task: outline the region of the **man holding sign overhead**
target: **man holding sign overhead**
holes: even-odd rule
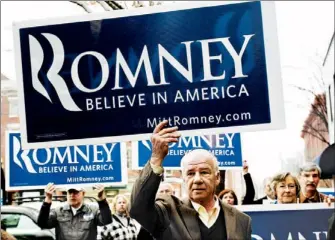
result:
[[[97,233],[97,225],[101,226],[106,225],[112,222],[109,205],[107,203],[103,185],[98,185],[95,187],[98,194],[98,200],[99,209],[95,206],[84,203],[84,198],[85,192],[83,188],[79,187],[71,187],[67,189],[67,203],[50,210],[52,202],[52,196],[56,186],[52,183],[49,183],[45,189],[45,193],[46,197],[41,208],[38,218],[37,223],[39,227],[49,229],[56,228],[56,235],[58,240],[89,240],[96,239]]]
[[[218,168],[217,160],[214,155],[206,150],[200,149],[194,150],[186,154],[182,159],[181,164],[183,180],[187,187],[188,197],[182,200],[170,195],[159,196],[155,199],[156,193],[160,184],[163,172],[162,164],[168,152],[168,143],[177,142],[180,136],[177,131],[178,127],[172,127],[164,128],[168,122],[164,121],[157,125],[151,138],[152,144],[152,152],[151,157],[134,185],[131,198],[132,206],[130,212],[131,216],[134,218],[157,239],[242,239],[251,240],[251,221],[250,217],[236,209],[221,202],[215,195],[215,189],[220,181],[220,176]]]

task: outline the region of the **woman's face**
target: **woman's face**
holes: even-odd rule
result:
[[[224,195],[223,194],[222,201],[224,202],[231,205],[234,205],[234,198],[232,194],[232,193],[229,192],[227,193]]]
[[[297,201],[297,187],[294,180],[292,176],[287,176],[285,180],[286,181],[279,182],[276,187],[276,192],[278,203],[296,203]]]

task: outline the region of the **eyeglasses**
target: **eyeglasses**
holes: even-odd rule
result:
[[[290,184],[286,185],[284,184],[280,184],[277,186],[281,189],[285,189],[288,188],[289,190],[296,189],[296,185],[294,184]]]

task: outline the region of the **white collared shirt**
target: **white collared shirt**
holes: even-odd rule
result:
[[[126,228],[128,225],[128,218],[127,217],[122,215],[123,216],[116,214],[114,214],[122,223]]]
[[[208,212],[206,210],[203,206],[199,204],[192,201],[191,200],[192,205],[197,212],[199,213],[199,217],[200,219],[204,224],[206,226],[209,228],[214,225],[214,224],[218,218],[220,211],[220,207],[219,202],[217,198],[215,198],[215,203],[212,209]]]
[[[77,212],[82,206],[82,204],[77,208],[75,208],[71,206],[71,209],[73,213],[73,216],[75,216]]]

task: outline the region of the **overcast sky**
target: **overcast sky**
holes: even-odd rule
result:
[[[281,166],[280,158],[293,159],[303,155],[303,142],[300,137],[300,133],[304,120],[307,116],[309,103],[306,96],[291,86],[292,84],[307,87],[313,86],[313,81],[309,80],[316,71],[315,65],[320,66],[334,30],[334,1],[309,1],[303,2],[299,1],[277,1],[276,4],[277,23],[283,82],[286,117],[287,128],[285,130],[251,133],[243,133],[243,157],[249,161],[251,172],[258,183],[265,177],[279,170]],[[83,10],[74,4],[67,2],[50,1],[44,2],[35,2],[1,1],[1,71],[11,79],[15,80],[11,25],[13,20],[23,20],[79,14],[86,14]],[[269,171],[260,170],[265,168]]]

